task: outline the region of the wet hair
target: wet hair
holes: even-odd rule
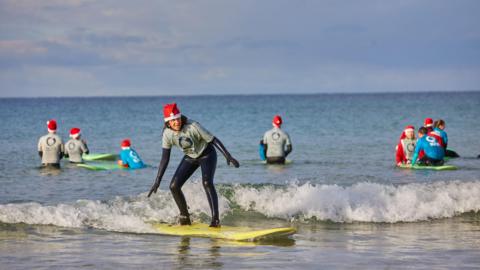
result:
[[[418,133],[426,135],[428,133],[428,129],[425,127],[421,127],[418,129]]]
[[[181,114],[182,128],[183,126],[187,121],[188,119],[186,116],[182,115]],[[171,129],[170,124],[169,126],[169,121],[165,121],[167,122],[164,122],[164,129],[168,128]]]
[[[445,126],[445,121],[441,119],[437,120],[434,122],[434,127],[437,128],[440,126]]]

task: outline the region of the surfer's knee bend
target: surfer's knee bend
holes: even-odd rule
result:
[[[169,187],[171,192],[174,193],[175,193],[181,190],[177,184],[174,178],[174,181],[171,182]]]
[[[213,186],[213,185],[212,181],[206,180],[202,180],[203,187],[206,189],[208,188],[212,188]]]

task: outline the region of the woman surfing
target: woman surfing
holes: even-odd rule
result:
[[[162,145],[162,155],[156,179],[148,195],[149,198],[152,193],[156,193],[169,162],[172,145],[178,146],[182,150],[185,155],[178,166],[176,171],[170,184],[170,189],[177,205],[180,211],[180,215],[179,219],[180,225],[191,225],[190,217],[187,204],[183,193],[181,189],[183,185],[199,166],[202,171],[202,183],[206,193],[210,208],[212,220],[209,227],[220,227],[217,193],[213,183],[217,159],[216,148],[223,154],[227,161],[227,165],[231,164],[237,168],[239,167],[239,162],[233,158],[218,138],[215,137],[198,123],[181,114],[176,104],[172,103],[164,106],[164,118],[165,124],[163,132]]]

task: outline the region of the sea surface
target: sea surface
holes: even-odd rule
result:
[[[277,95],[239,96],[222,96],[51,98],[0,99],[1,132],[0,179],[0,269],[323,269],[480,269],[480,158],[480,92],[451,92],[445,93]],[[182,156],[178,149],[172,150],[172,158],[158,193],[150,198],[146,196],[155,178],[161,156],[161,138],[163,126],[162,105],[176,101],[183,114],[199,122],[221,140],[242,166],[238,169],[228,166],[220,154],[215,178],[223,224],[256,228],[292,226],[299,230],[292,238],[242,243],[199,238],[185,238],[160,235],[150,226],[151,222],[176,222],[178,210],[168,189],[169,182]],[[66,142],[70,128],[79,127],[93,153],[118,153],[121,139],[128,138],[148,167],[141,170],[92,171],[76,167],[63,160],[61,170],[41,169],[37,148],[38,138],[46,133],[46,120],[57,119],[60,134]],[[459,167],[457,171],[414,171],[398,169],[394,166],[395,146],[404,127],[411,124],[418,128],[426,117],[445,119],[450,148],[462,156],[447,163]],[[258,160],[258,143],[276,113],[284,119],[283,129],[289,133],[293,142],[292,163],[284,166],[266,166]],[[200,181],[200,172],[196,172],[183,188],[195,222],[209,222],[209,207]]]

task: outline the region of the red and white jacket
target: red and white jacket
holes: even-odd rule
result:
[[[416,140],[414,139],[402,138],[404,139],[400,139],[398,145],[397,143],[396,152],[396,162],[397,164],[401,163],[406,164],[409,160],[411,163],[411,160],[413,156],[415,150]]]

